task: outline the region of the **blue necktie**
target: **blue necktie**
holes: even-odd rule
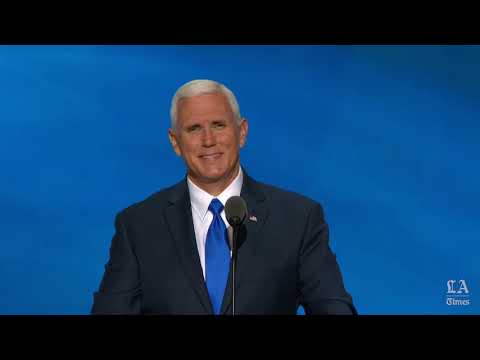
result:
[[[221,306],[227,282],[230,263],[230,252],[228,244],[227,231],[225,224],[220,215],[224,207],[219,200],[214,198],[209,205],[209,209],[213,214],[213,219],[208,230],[207,234],[205,250],[206,266],[206,283],[215,314],[220,314]]]

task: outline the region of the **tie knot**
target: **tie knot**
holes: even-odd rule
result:
[[[224,206],[218,199],[214,198],[211,202],[209,206],[209,210],[215,215],[220,215],[221,212],[224,208]]]

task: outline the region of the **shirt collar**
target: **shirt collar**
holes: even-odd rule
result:
[[[187,180],[190,197],[191,205],[193,209],[203,222],[208,211],[208,208],[212,200],[212,199],[216,198],[224,205],[229,198],[233,196],[240,196],[242,186],[243,182],[243,172],[241,167],[239,167],[239,171],[236,177],[224,191],[217,196],[213,196],[202,189],[192,182],[187,175]]]

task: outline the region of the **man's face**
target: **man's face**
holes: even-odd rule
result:
[[[248,124],[245,118],[239,126],[224,94],[216,92],[182,99],[178,102],[176,131],[169,129],[169,137],[175,152],[184,159],[191,179],[198,185],[224,184],[228,185],[237,174],[239,163],[239,149],[244,146],[248,130]]]

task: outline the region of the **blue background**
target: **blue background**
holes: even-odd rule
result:
[[[259,46],[0,46],[0,241],[0,314],[88,314],[104,270],[113,231],[113,217],[119,210],[184,177],[184,164],[173,152],[167,139],[171,96],[180,85],[194,78],[209,78],[223,82],[237,94],[242,114],[249,119],[250,131],[247,145],[240,156],[247,171],[256,179],[302,193],[322,203],[331,231],[331,246],[337,255],[347,288],[361,314],[480,314],[479,266],[480,138],[480,46]],[[471,306],[446,306],[447,280],[466,279]]]

